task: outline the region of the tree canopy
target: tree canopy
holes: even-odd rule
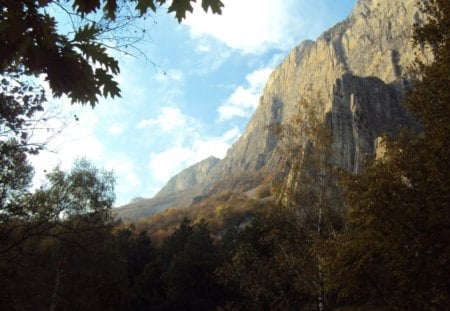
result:
[[[0,2],[0,41],[2,45],[0,52],[0,74],[4,75],[19,70],[25,75],[34,76],[44,74],[54,96],[59,97],[66,94],[74,103],[89,104],[95,106],[100,96],[120,97],[120,89],[114,78],[119,72],[119,64],[111,55],[101,37],[103,33],[125,26],[118,22],[120,17],[127,20],[137,19],[157,10],[161,6],[167,7],[167,11],[175,13],[175,17],[180,23],[186,16],[186,12],[192,12],[194,0],[174,0],[169,3],[165,0],[75,0],[68,1],[56,0],[29,0],[23,1],[5,0]],[[65,34],[58,26],[57,17],[51,14],[51,6],[57,6],[67,13],[74,29]],[[223,6],[221,0],[202,0],[201,5],[204,11],[210,10],[214,13],[220,14]]]
[[[290,187],[284,186],[278,203],[259,203],[257,213],[232,212],[244,208],[247,200],[231,200],[232,193],[215,191],[218,199],[207,205],[199,205],[202,213],[228,214],[229,221],[223,221],[224,230],[217,229],[212,233],[207,223],[199,218],[193,222],[186,218],[161,243],[154,246],[146,231],[142,232],[114,221],[110,213],[114,198],[114,178],[110,172],[98,169],[85,160],[78,161],[69,173],[58,168],[47,174],[47,182],[39,189],[31,190],[32,169],[26,154],[39,151],[26,143],[31,117],[43,109],[44,95],[41,89],[23,77],[47,73],[47,79],[54,79],[49,66],[50,56],[59,57],[60,65],[70,64],[83,77],[85,68],[97,80],[96,69],[101,69],[112,78],[118,66],[99,40],[102,27],[89,18],[92,14],[113,22],[119,20],[120,5],[131,5],[140,16],[167,2],[157,0],[29,1],[0,1],[0,35],[5,41],[6,50],[1,50],[0,137],[0,303],[3,309],[146,310],[257,310],[333,310],[447,310],[449,305],[450,253],[450,182],[450,130],[450,2],[446,0],[431,0],[421,3],[427,19],[415,28],[415,44],[430,49],[434,57],[428,64],[418,58],[414,66],[419,78],[405,98],[405,105],[421,124],[420,131],[405,131],[395,138],[385,137],[386,151],[384,156],[367,162],[366,171],[360,174],[346,174],[340,184],[331,158],[331,138],[326,124],[313,113],[302,121],[306,142],[304,146],[289,145]],[[98,96],[115,95],[101,82],[87,92],[82,83],[64,89],[65,82],[57,80],[51,86],[56,95],[67,94],[74,102],[95,105]],[[84,20],[72,35],[62,35],[57,29],[55,19],[45,12],[52,5],[68,4],[73,13]],[[189,0],[173,1],[167,7],[180,21],[192,7]],[[2,31],[14,25],[27,25],[23,18],[37,22],[21,29],[19,39]],[[204,10],[220,13],[221,1],[202,1]]]
[[[336,293],[341,300],[354,309],[372,307],[382,309],[417,310],[446,309],[450,300],[448,282],[450,275],[450,214],[449,210],[450,194],[449,176],[450,140],[450,91],[446,86],[450,85],[450,2],[446,0],[425,1],[421,9],[428,14],[424,24],[416,26],[415,45],[430,48],[434,56],[434,62],[425,63],[418,59],[415,67],[420,78],[414,82],[415,88],[405,97],[405,104],[422,126],[422,132],[405,132],[395,139],[385,138],[386,148],[385,156],[372,162],[362,175],[348,176],[344,182],[347,211],[345,228],[325,249],[328,272],[328,289]]]

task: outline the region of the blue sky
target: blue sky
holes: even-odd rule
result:
[[[354,6],[355,0],[285,0],[281,1],[265,0],[224,0],[225,7],[221,16],[205,14],[198,8],[180,25],[172,16],[158,11],[148,30],[149,37],[137,45],[147,57],[118,55],[121,72],[117,79],[122,91],[122,98],[101,100],[96,108],[72,106],[64,99],[51,101],[60,113],[60,118],[69,120],[61,132],[49,141],[49,150],[32,159],[35,166],[35,184],[44,179],[45,172],[58,165],[64,169],[69,169],[75,158],[86,157],[100,167],[114,171],[117,179],[116,191],[117,199],[116,205],[122,205],[137,197],[152,197],[171,177],[185,168],[211,155],[222,158],[230,146],[242,133],[258,102],[259,97],[270,72],[279,64],[292,48],[305,39],[315,39],[326,29],[345,18]],[[52,126],[58,128],[61,121],[54,121]],[[40,139],[44,139],[48,133],[42,133]],[[74,120],[73,115],[78,115],[79,122]]]

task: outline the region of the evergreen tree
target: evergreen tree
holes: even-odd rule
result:
[[[212,241],[211,235],[204,220],[193,226],[193,232],[189,237],[182,251],[173,257],[170,266],[163,276],[164,280],[167,285],[167,293],[168,299],[171,309],[184,310],[211,310],[219,304],[220,295],[218,286],[215,282],[213,273],[219,264],[219,259],[217,251]]]
[[[136,280],[135,293],[135,306],[137,310],[212,310],[222,302],[222,290],[217,284],[214,277],[214,271],[220,264],[220,258],[217,250],[213,243],[210,232],[205,221],[192,225],[189,219],[184,218],[173,234],[165,239],[162,246],[157,251],[157,256],[146,265],[144,270]]]

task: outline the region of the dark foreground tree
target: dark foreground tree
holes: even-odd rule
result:
[[[216,274],[221,283],[233,293],[226,304],[226,310],[290,310],[311,309],[316,303],[317,268],[311,255],[310,250],[313,244],[313,237],[308,229],[299,225],[298,220],[290,211],[281,206],[268,205],[258,213],[249,225],[243,229],[229,231],[223,238],[222,243],[225,254],[225,264],[217,270]]]
[[[450,300],[450,212],[449,208],[450,194],[450,113],[450,2],[446,0],[431,0],[423,3],[422,9],[429,14],[425,24],[416,28],[415,43],[432,49],[435,60],[428,65],[417,60],[416,68],[421,77],[415,84],[414,90],[407,95],[405,104],[422,126],[422,133],[405,132],[394,141],[386,139],[386,155],[369,165],[365,173],[358,176],[349,176],[346,181],[346,201],[348,208],[346,229],[329,245],[327,257],[328,279],[328,289],[337,293],[344,304],[361,309],[374,308],[396,310],[447,310]]]
[[[6,309],[50,309],[55,310],[60,308],[77,310],[121,309],[126,303],[128,298],[127,289],[126,266],[122,264],[112,238],[112,221],[110,210],[114,201],[114,180],[111,173],[97,169],[87,162],[83,160],[76,163],[71,172],[67,173],[57,169],[48,175],[48,183],[34,193],[26,192],[19,196],[14,194],[13,199],[7,199],[6,208],[2,209],[0,227],[1,236],[0,245],[0,271],[2,292],[0,296],[0,304]]]
[[[138,277],[134,289],[136,310],[213,310],[223,302],[222,290],[215,280],[214,271],[220,264],[220,258],[211,238],[211,234],[207,227],[206,222],[202,221],[197,224],[192,225],[190,221],[185,218],[175,232],[164,241],[162,246],[157,251],[157,256],[147,264],[142,274]]]

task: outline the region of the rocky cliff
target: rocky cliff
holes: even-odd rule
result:
[[[159,198],[174,194],[196,186],[204,184],[208,175],[209,175],[214,166],[219,163],[219,159],[212,156],[200,162],[185,169],[177,175],[173,176],[163,188],[157,193],[155,197]]]
[[[411,64],[415,56],[411,43],[412,25],[421,20],[414,0],[393,1],[383,0],[359,0],[349,17],[320,36],[316,42],[306,41],[294,48],[283,62],[272,73],[266,85],[258,107],[241,138],[235,143],[226,156],[213,170],[209,179],[209,183],[219,180],[221,176],[249,170],[263,170],[272,171],[278,169],[278,156],[275,150],[278,140],[275,134],[267,129],[268,124],[289,124],[294,115],[302,113],[299,103],[303,100],[315,100],[321,109],[317,109],[323,116],[328,115],[333,131],[336,163],[349,170],[356,171],[360,169],[364,154],[374,154],[375,139],[382,133],[394,131],[398,125],[411,122],[399,104],[400,95],[408,85],[407,67]]]
[[[413,123],[406,112],[399,106],[402,93],[409,87],[408,66],[414,61],[415,55],[411,42],[413,24],[421,21],[421,16],[416,7],[416,0],[391,1],[387,0],[358,0],[352,12],[348,18],[322,34],[316,41],[305,41],[293,49],[286,58],[271,74],[260,98],[259,105],[241,138],[232,146],[223,160],[207,166],[206,170],[190,174],[183,172],[172,179],[156,197],[173,196],[180,190],[190,193],[191,197],[208,192],[213,184],[231,176],[235,176],[247,172],[273,173],[283,169],[277,149],[279,142],[277,135],[268,129],[275,124],[297,126],[292,122],[293,116],[305,114],[300,103],[303,99],[312,102],[319,117],[330,125],[333,135],[333,158],[336,164],[348,170],[356,172],[361,170],[365,155],[374,155],[376,151],[376,140],[382,133],[394,133],[400,125]]]
[[[136,219],[148,216],[154,213],[162,211],[168,208],[189,205],[196,196],[202,193],[202,187],[214,166],[218,164],[220,160],[212,156],[185,169],[171,178],[168,182],[153,198],[147,199],[139,199],[115,210],[115,215],[123,219]]]

